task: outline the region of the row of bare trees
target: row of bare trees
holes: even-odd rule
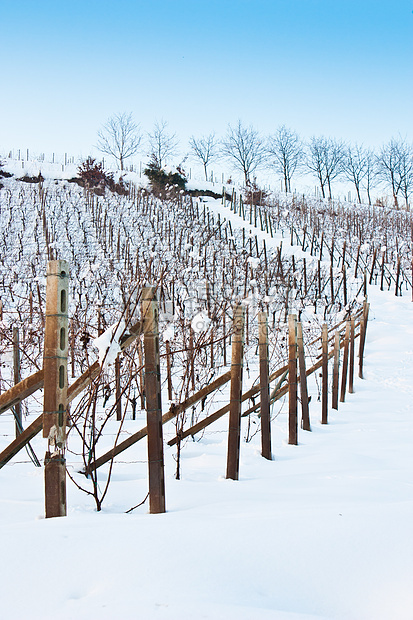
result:
[[[293,175],[311,173],[317,180],[323,197],[332,198],[332,181],[341,180],[354,184],[358,202],[362,202],[362,191],[366,192],[370,205],[372,188],[381,182],[391,190],[395,206],[399,206],[400,195],[408,206],[413,184],[413,146],[402,138],[393,138],[376,152],[359,144],[349,144],[337,139],[314,135],[307,144],[294,130],[282,124],[273,135],[263,137],[254,127],[245,125],[239,119],[236,125],[229,125],[225,136],[221,140],[213,133],[197,137],[192,136],[189,141],[190,155],[203,166],[206,181],[209,177],[208,169],[211,164],[223,159],[229,162],[236,171],[242,174],[246,187],[251,186],[255,175],[260,169],[269,168],[281,177],[284,190],[290,193]],[[151,163],[160,169],[167,164],[176,156],[179,142],[176,134],[169,132],[167,121],[156,122],[152,132],[148,132],[146,141],[139,126],[135,123],[131,114],[122,113],[112,116],[98,134],[97,148],[115,159],[123,171],[125,160],[141,150],[145,151]]]

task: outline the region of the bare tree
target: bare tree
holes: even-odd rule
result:
[[[218,158],[218,142],[213,132],[207,136],[204,136],[197,139],[193,135],[188,142],[194,156],[199,160],[200,160],[203,166],[205,175],[205,180],[208,181],[207,165],[213,160]]]
[[[365,172],[366,170],[365,179],[365,186],[368,198],[369,205],[373,204],[372,203],[371,196],[371,189],[373,181],[377,178],[377,173],[376,156],[373,150],[367,149],[365,152]]]
[[[348,146],[345,150],[343,165],[343,174],[345,178],[354,184],[356,190],[358,202],[361,203],[361,195],[362,183],[366,176],[367,172],[367,153],[363,147],[356,144],[353,146]]]
[[[99,140],[96,146],[100,151],[113,157],[119,164],[120,170],[124,170],[124,164],[125,160],[135,154],[139,149],[142,140],[142,136],[139,127],[134,121],[131,113],[118,113],[110,118],[98,133]]]
[[[400,170],[402,178],[401,185],[401,191],[405,200],[406,208],[410,207],[409,206],[409,196],[411,195],[413,186],[413,146],[403,142],[403,148],[401,149],[401,153]]]
[[[149,155],[153,166],[160,169],[165,165],[172,156],[176,154],[178,144],[178,140],[175,134],[169,133],[167,129],[168,125],[167,121],[161,120],[160,122],[156,121],[152,133],[148,133],[149,145]]]
[[[227,134],[222,143],[222,153],[235,163],[235,167],[243,173],[246,186],[250,186],[252,173],[262,166],[267,157],[267,151],[263,140],[258,133],[252,126],[244,127],[239,119],[236,127],[228,126]]]
[[[306,163],[307,167],[316,175],[320,183],[320,187],[322,192],[322,196],[325,197],[325,188],[328,187],[329,194],[329,198],[332,199],[332,189],[331,185],[333,180],[339,176],[342,172],[345,148],[342,142],[334,139],[322,137],[312,137],[309,146],[309,152]]]
[[[268,150],[272,167],[283,177],[285,192],[291,192],[291,180],[294,173],[296,172],[303,160],[304,152],[302,141],[296,132],[282,125],[277,130],[274,136],[269,136],[268,146]]]
[[[407,206],[413,183],[413,153],[412,146],[402,139],[392,139],[382,147],[377,158],[377,164],[380,178],[391,187],[395,207],[398,208],[398,195],[400,191],[403,195]]]

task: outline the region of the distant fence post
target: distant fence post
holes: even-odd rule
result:
[[[297,402],[297,319],[296,315],[289,315],[288,320],[288,329],[289,339],[288,337],[289,363],[288,383],[289,391],[289,438],[288,443],[292,445],[298,445]]]
[[[327,324],[323,324],[322,329],[322,417],[321,424],[328,424],[328,328]]]
[[[234,314],[232,344],[231,378],[230,391],[230,399],[229,422],[228,444],[227,465],[226,478],[238,480],[239,476],[240,429],[241,425],[242,389],[243,359],[245,324],[245,308],[239,304],[235,309]]]
[[[144,338],[145,378],[145,389],[148,437],[148,462],[149,484],[149,510],[151,514],[165,512],[164,456],[163,449],[161,394],[158,322],[158,303],[156,297],[156,288],[147,286],[143,288],[141,302],[141,318],[143,326]]]
[[[269,390],[269,366],[268,343],[268,318],[266,312],[260,312],[258,316],[259,326],[259,346],[260,368],[260,404],[261,426],[261,438],[262,456],[268,460],[272,460],[271,449],[271,426],[270,413]]]
[[[68,289],[69,269],[68,262],[61,260],[48,261],[47,272],[46,299],[46,315],[43,364],[44,376],[43,437],[48,438],[48,448],[45,458],[45,500],[46,518],[62,516],[66,516],[66,472],[65,455],[67,402],[68,313]]]

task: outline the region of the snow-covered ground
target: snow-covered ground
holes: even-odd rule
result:
[[[370,286],[369,297],[371,307],[365,358],[365,380],[355,380],[355,391],[329,418],[329,426],[320,426],[320,404],[314,391],[311,406],[312,433],[299,432],[299,446],[288,446],[286,407],[280,404],[273,425],[273,462],[260,458],[258,435],[241,446],[240,481],[225,480],[227,417],[209,427],[198,441],[187,443],[182,453],[182,481],[174,480],[174,448],[166,448],[166,514],[148,515],[147,503],[126,515],[125,511],[145,498],[147,485],[144,441],[119,456],[105,509],[96,514],[90,498],[68,484],[68,518],[43,519],[43,472],[30,463],[23,451],[0,472],[1,590],[1,620],[41,619],[52,613],[63,619],[224,620],[409,620],[413,618],[413,449],[413,305],[407,297],[399,298]],[[11,432],[11,417],[1,416],[0,436]],[[45,452],[44,440],[39,437],[32,444],[39,456]],[[173,427],[165,427],[166,440],[173,435]],[[2,436],[1,445],[6,445],[10,438]]]

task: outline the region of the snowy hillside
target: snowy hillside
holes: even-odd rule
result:
[[[270,319],[270,367],[275,369],[287,358],[285,317],[294,312],[302,321],[306,344],[318,336],[323,322],[330,326],[361,307],[366,289],[370,306],[364,372],[337,411],[329,410],[329,425],[321,425],[320,376],[315,372],[309,381],[311,433],[299,429],[299,445],[288,445],[288,396],[272,405],[272,462],[260,457],[259,415],[242,418],[240,481],[225,479],[228,419],[224,416],[182,444],[180,480],[175,479],[177,450],[167,444],[178,432],[174,421],[165,425],[166,514],[148,515],[147,446],[143,440],[117,456],[101,512],[96,512],[93,499],[78,488],[91,483],[79,472],[84,464],[84,448],[74,430],[68,434],[68,517],[45,520],[43,467],[35,467],[23,449],[0,470],[2,541],[2,620],[43,619],[46,610],[58,608],[61,619],[142,619],[403,620],[413,619],[412,452],[413,332],[408,214],[275,195],[263,206],[237,200],[176,195],[162,202],[152,200],[143,189],[131,185],[128,196],[94,196],[66,180],[76,172],[69,170],[62,181],[28,185],[7,178],[1,191],[2,264],[0,269],[2,393],[12,384],[11,328],[18,325],[22,335],[22,376],[41,368],[46,261],[53,258],[67,258],[71,267],[70,317],[71,325],[70,382],[98,357],[92,341],[100,329],[125,316],[130,325],[137,319],[141,286],[159,285],[161,316],[161,354],[170,341],[174,355],[173,399],[176,403],[228,370],[231,352],[228,333],[233,304],[241,299],[248,309],[249,322],[245,354],[244,390],[256,383],[258,371],[256,313],[264,308]],[[119,431],[123,439],[145,425],[145,410],[141,408],[139,346],[122,363],[123,423],[116,422],[113,368],[105,376],[110,394],[99,393],[99,412],[108,412],[98,453],[109,449]],[[183,426],[215,410],[228,403],[229,390],[223,387],[214,397],[189,412]],[[14,437],[14,419],[9,409],[0,416],[0,452]],[[40,394],[29,399],[23,412],[25,427],[42,411]],[[162,357],[163,411],[170,406],[165,377],[166,357]],[[46,442],[38,434],[30,444],[42,461]],[[85,414],[85,400],[73,402],[72,417]],[[110,467],[99,469],[99,485],[104,489]],[[318,354],[308,343],[308,356],[315,359]],[[193,321],[201,316],[203,323],[198,331]]]

